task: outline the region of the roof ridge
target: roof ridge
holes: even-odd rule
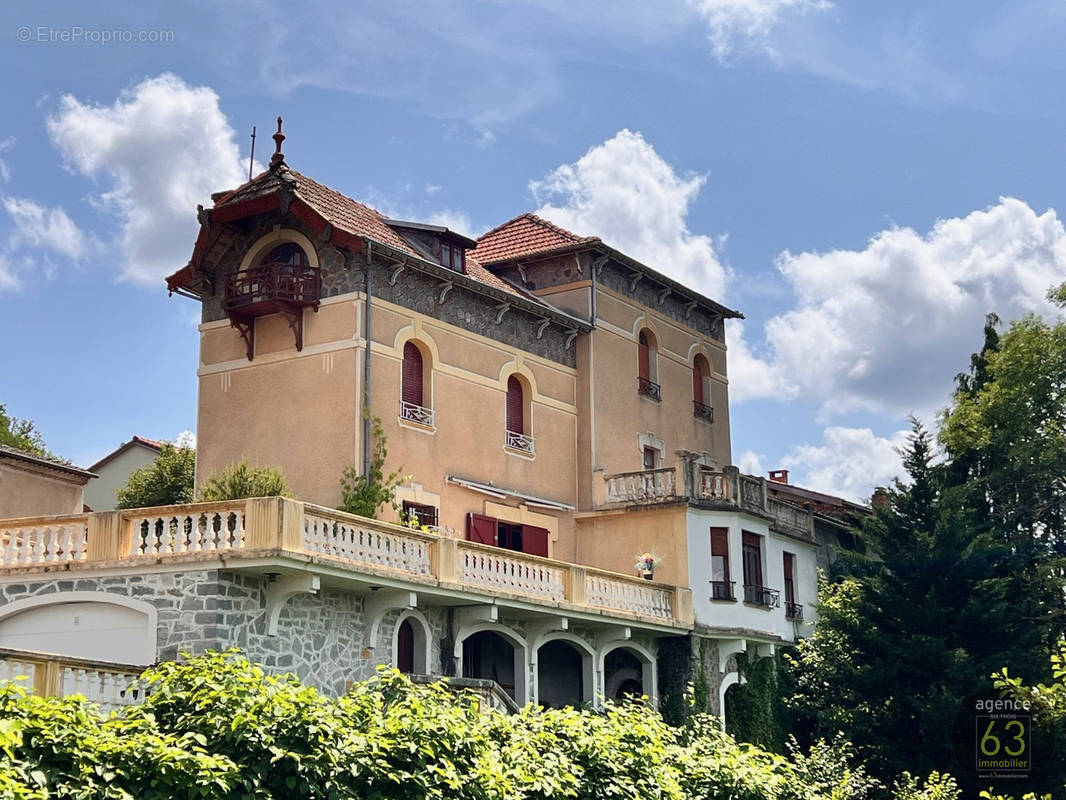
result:
[[[375,208],[351,197],[306,175],[286,166],[286,170],[292,174],[297,180],[296,191],[299,192],[300,188],[300,181],[306,181],[317,186],[324,191],[331,193],[344,200],[355,204],[377,216],[382,222],[387,224],[388,218]]]

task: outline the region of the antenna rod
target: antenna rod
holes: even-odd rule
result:
[[[251,151],[250,155],[248,179],[251,180],[253,176],[252,174],[253,168],[256,133],[256,128],[254,125],[251,135]]]

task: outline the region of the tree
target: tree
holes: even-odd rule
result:
[[[8,415],[5,404],[0,404],[0,445],[3,445],[65,463],[69,463],[48,450],[39,431],[37,430],[33,421],[28,419],[22,419]]]
[[[286,480],[281,470],[276,467],[251,467],[245,459],[209,477],[200,490],[197,499],[202,502],[240,499],[252,497],[267,497],[288,494],[289,490]]]
[[[164,442],[161,450],[154,462],[136,470],[130,475],[125,485],[116,491],[119,508],[138,508],[189,503],[194,499],[195,449],[176,446],[172,443]]]
[[[342,500],[339,510],[366,517],[375,518],[380,508],[387,503],[394,506],[395,491],[404,478],[401,468],[385,474],[385,465],[387,458],[387,441],[380,418],[375,416],[370,419],[371,435],[373,446],[368,474],[362,476],[354,465],[345,469],[341,481]]]

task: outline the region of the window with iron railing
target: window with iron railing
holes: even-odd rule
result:
[[[745,602],[749,604],[770,608],[775,608],[779,606],[780,602],[780,594],[778,590],[758,585],[744,585],[744,592]]]
[[[711,580],[711,600],[736,601],[734,590],[735,582],[726,580]]]
[[[803,606],[804,605],[792,602],[785,602],[785,612],[787,618],[796,621],[803,621]]]

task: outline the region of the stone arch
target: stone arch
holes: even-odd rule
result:
[[[718,708],[721,727],[724,732],[726,729],[726,700],[727,692],[731,687],[742,685],[743,682],[738,672],[734,671],[724,675],[719,688],[719,704]]]
[[[241,261],[239,269],[243,271],[258,264],[261,258],[268,252],[281,244],[290,243],[298,245],[306,254],[310,265],[317,269],[320,265],[317,250],[313,242],[305,235],[297,230],[276,225],[270,232],[260,237],[249,247]]]
[[[605,699],[616,699],[625,682],[639,680],[642,693],[648,697],[653,707],[657,706],[657,674],[655,654],[649,648],[630,640],[617,640],[605,644],[600,649],[598,668],[602,676],[603,695]],[[639,671],[635,666],[626,665],[625,667],[612,669],[608,659],[612,653],[620,650],[627,651],[639,664]]]
[[[73,591],[55,593],[18,600],[0,607],[0,646],[16,649],[33,650],[94,660],[143,665],[156,661],[158,616],[155,607],[145,602],[121,595],[105,592]]]
[[[433,640],[432,627],[424,614],[416,609],[410,609],[401,612],[398,616],[394,626],[392,640],[392,659],[393,665],[399,667],[398,660],[398,649],[401,625],[406,622],[411,625],[414,634],[413,649],[413,674],[421,674],[428,675],[432,674],[432,652]]]
[[[468,664],[464,663],[464,646],[468,639],[478,634],[493,633],[510,643],[513,649],[513,671],[514,677],[513,698],[520,707],[529,702],[528,682],[529,664],[529,650],[527,641],[515,631],[498,623],[485,622],[470,625],[461,629],[456,636],[453,653],[457,666],[457,674],[467,677]]]
[[[531,672],[535,677],[535,701],[543,704],[542,692],[544,688],[544,669],[548,666],[541,658],[541,650],[547,645],[557,642],[565,643],[576,652],[580,661],[580,670],[577,687],[579,694],[576,705],[580,703],[591,703],[595,701],[596,692],[595,671],[595,650],[586,640],[572,633],[556,632],[544,636],[531,643]]]

